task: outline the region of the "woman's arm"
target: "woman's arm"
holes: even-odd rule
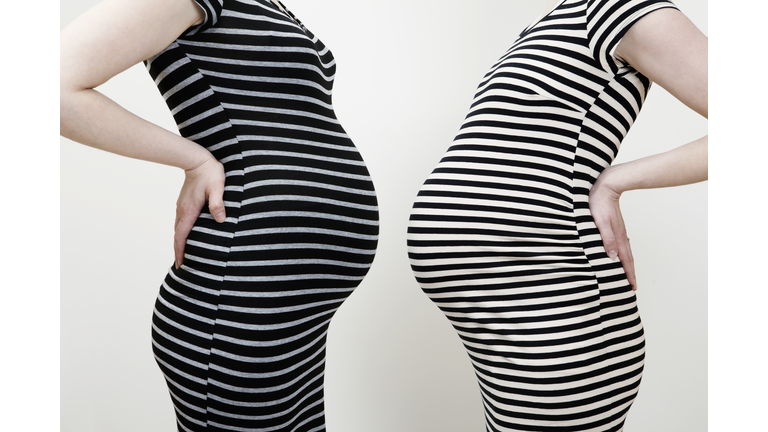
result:
[[[181,265],[187,235],[207,200],[212,216],[221,223],[225,218],[223,199],[224,177],[223,167],[205,148],[134,115],[94,89],[119,73],[163,50],[189,27],[202,22],[205,13],[191,0],[107,0],[91,9],[71,23],[61,32],[60,132],[63,136],[86,145],[125,156],[183,168],[186,176],[177,204],[174,244],[176,266]]]
[[[644,75],[661,86],[686,105],[703,116],[708,117],[708,40],[685,15],[676,10],[667,8],[650,13],[632,26],[616,48],[615,55],[623,59]],[[620,258],[632,288],[637,289],[633,258],[619,204],[620,195],[629,190],[679,186],[707,180],[708,165],[707,156],[708,138],[706,136],[671,151],[608,167],[598,178],[590,192],[590,209],[601,235],[605,249],[612,259]]]

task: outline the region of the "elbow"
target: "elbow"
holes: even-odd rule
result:
[[[62,90],[60,93],[60,110],[59,108],[60,116],[60,136],[68,137],[70,130],[69,121],[69,105],[66,92]]]
[[[82,109],[81,105],[85,102],[83,98],[87,89],[80,85],[68,74],[62,69],[60,75],[60,95],[59,99],[60,103],[60,135],[70,139],[74,139],[74,133],[77,128],[78,119],[86,117],[80,113]]]
[[[71,135],[71,123],[73,107],[73,101],[76,86],[72,83],[71,75],[66,72],[66,68],[62,65],[60,72],[60,94],[59,99],[60,103],[60,107],[59,111],[60,115],[60,135],[69,138]]]
[[[60,91],[60,135],[71,139],[73,130],[73,118],[74,110],[73,97],[74,99],[73,91],[67,90],[62,83]]]

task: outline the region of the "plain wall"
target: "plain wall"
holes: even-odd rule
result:
[[[329,338],[326,383],[326,410],[329,432],[398,431],[482,432],[483,416],[478,387],[467,354],[448,321],[420,290],[408,265],[405,241],[410,206],[421,184],[452,141],[466,113],[478,82],[493,62],[512,44],[520,30],[543,12],[549,0],[438,0],[377,2],[290,0],[286,5],[333,50],[339,65],[333,98],[338,117],[367,162],[377,190],[381,211],[381,241],[371,272],[333,319]],[[175,200],[184,175],[178,169],[127,159],[61,139],[61,432],[175,431],[173,409],[161,374],[151,355],[150,318],[159,285],[171,263]],[[626,432],[707,431],[707,183],[676,188],[626,193],[621,202],[636,260],[639,304],[647,335],[646,369],[639,396],[627,419]],[[707,122],[655,85],[638,120],[622,146],[619,162],[670,149],[707,134]],[[99,89],[133,112],[168,129],[176,131],[172,117],[146,71],[139,64]],[[707,34],[707,4],[699,0],[677,0],[676,4]],[[61,27],[98,2],[89,0],[61,0]]]

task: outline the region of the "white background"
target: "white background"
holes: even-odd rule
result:
[[[543,12],[548,0],[402,1],[376,2],[290,0],[287,6],[334,51],[339,65],[334,97],[338,116],[367,161],[379,195],[382,229],[379,253],[368,277],[337,314],[331,326],[326,384],[328,431],[413,431],[478,432],[484,429],[479,393],[467,355],[446,319],[419,289],[409,269],[405,249],[405,231],[411,203],[422,182],[447,148],[461,123],[479,79],[529,22]],[[157,288],[172,260],[171,240],[175,198],[183,176],[178,170],[110,155],[61,139],[61,431],[174,431],[173,410],[162,378],[152,358],[149,339],[149,322]],[[679,188],[627,193],[622,202],[637,263],[640,307],[648,338],[647,366],[639,397],[629,415],[626,432],[702,431],[707,429],[707,183]],[[655,86],[634,129],[622,145],[622,161],[667,149],[707,134],[707,123]],[[132,111],[171,130],[176,130],[172,119],[142,65],[108,82],[102,90]],[[699,0],[680,0],[675,3],[707,34],[707,4]],[[61,0],[61,27],[96,2]]]

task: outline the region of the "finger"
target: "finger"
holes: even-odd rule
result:
[[[208,198],[208,204],[209,212],[217,222],[221,223],[226,220],[226,215],[225,206],[223,200],[223,188],[220,190],[212,191]]]
[[[608,256],[612,261],[616,261],[619,257],[619,253],[616,240],[615,239],[612,235],[604,240],[604,247]]]
[[[628,276],[629,281],[632,286],[633,290],[637,290],[638,286],[636,277],[635,266],[635,262],[632,251],[631,245],[628,238],[628,241],[627,246],[628,244],[629,259],[631,263],[631,272],[627,274],[631,274],[631,280]]]
[[[177,270],[182,265],[183,261],[185,246],[187,238],[194,224],[195,218],[182,215],[177,218],[174,236],[174,250],[175,262]]]
[[[610,223],[598,222],[598,220],[595,220],[596,225],[603,241],[603,245],[607,255],[611,260],[616,261],[619,257],[616,238],[613,228]]]
[[[612,228],[615,235],[615,241],[619,259],[622,264],[627,280],[630,284],[633,290],[637,289],[634,261],[623,217],[619,211],[614,221]]]
[[[634,258],[631,250],[631,246],[628,238],[625,236],[618,242],[619,256],[621,263],[628,281],[632,287],[633,291],[637,289],[636,275],[634,263]]]

